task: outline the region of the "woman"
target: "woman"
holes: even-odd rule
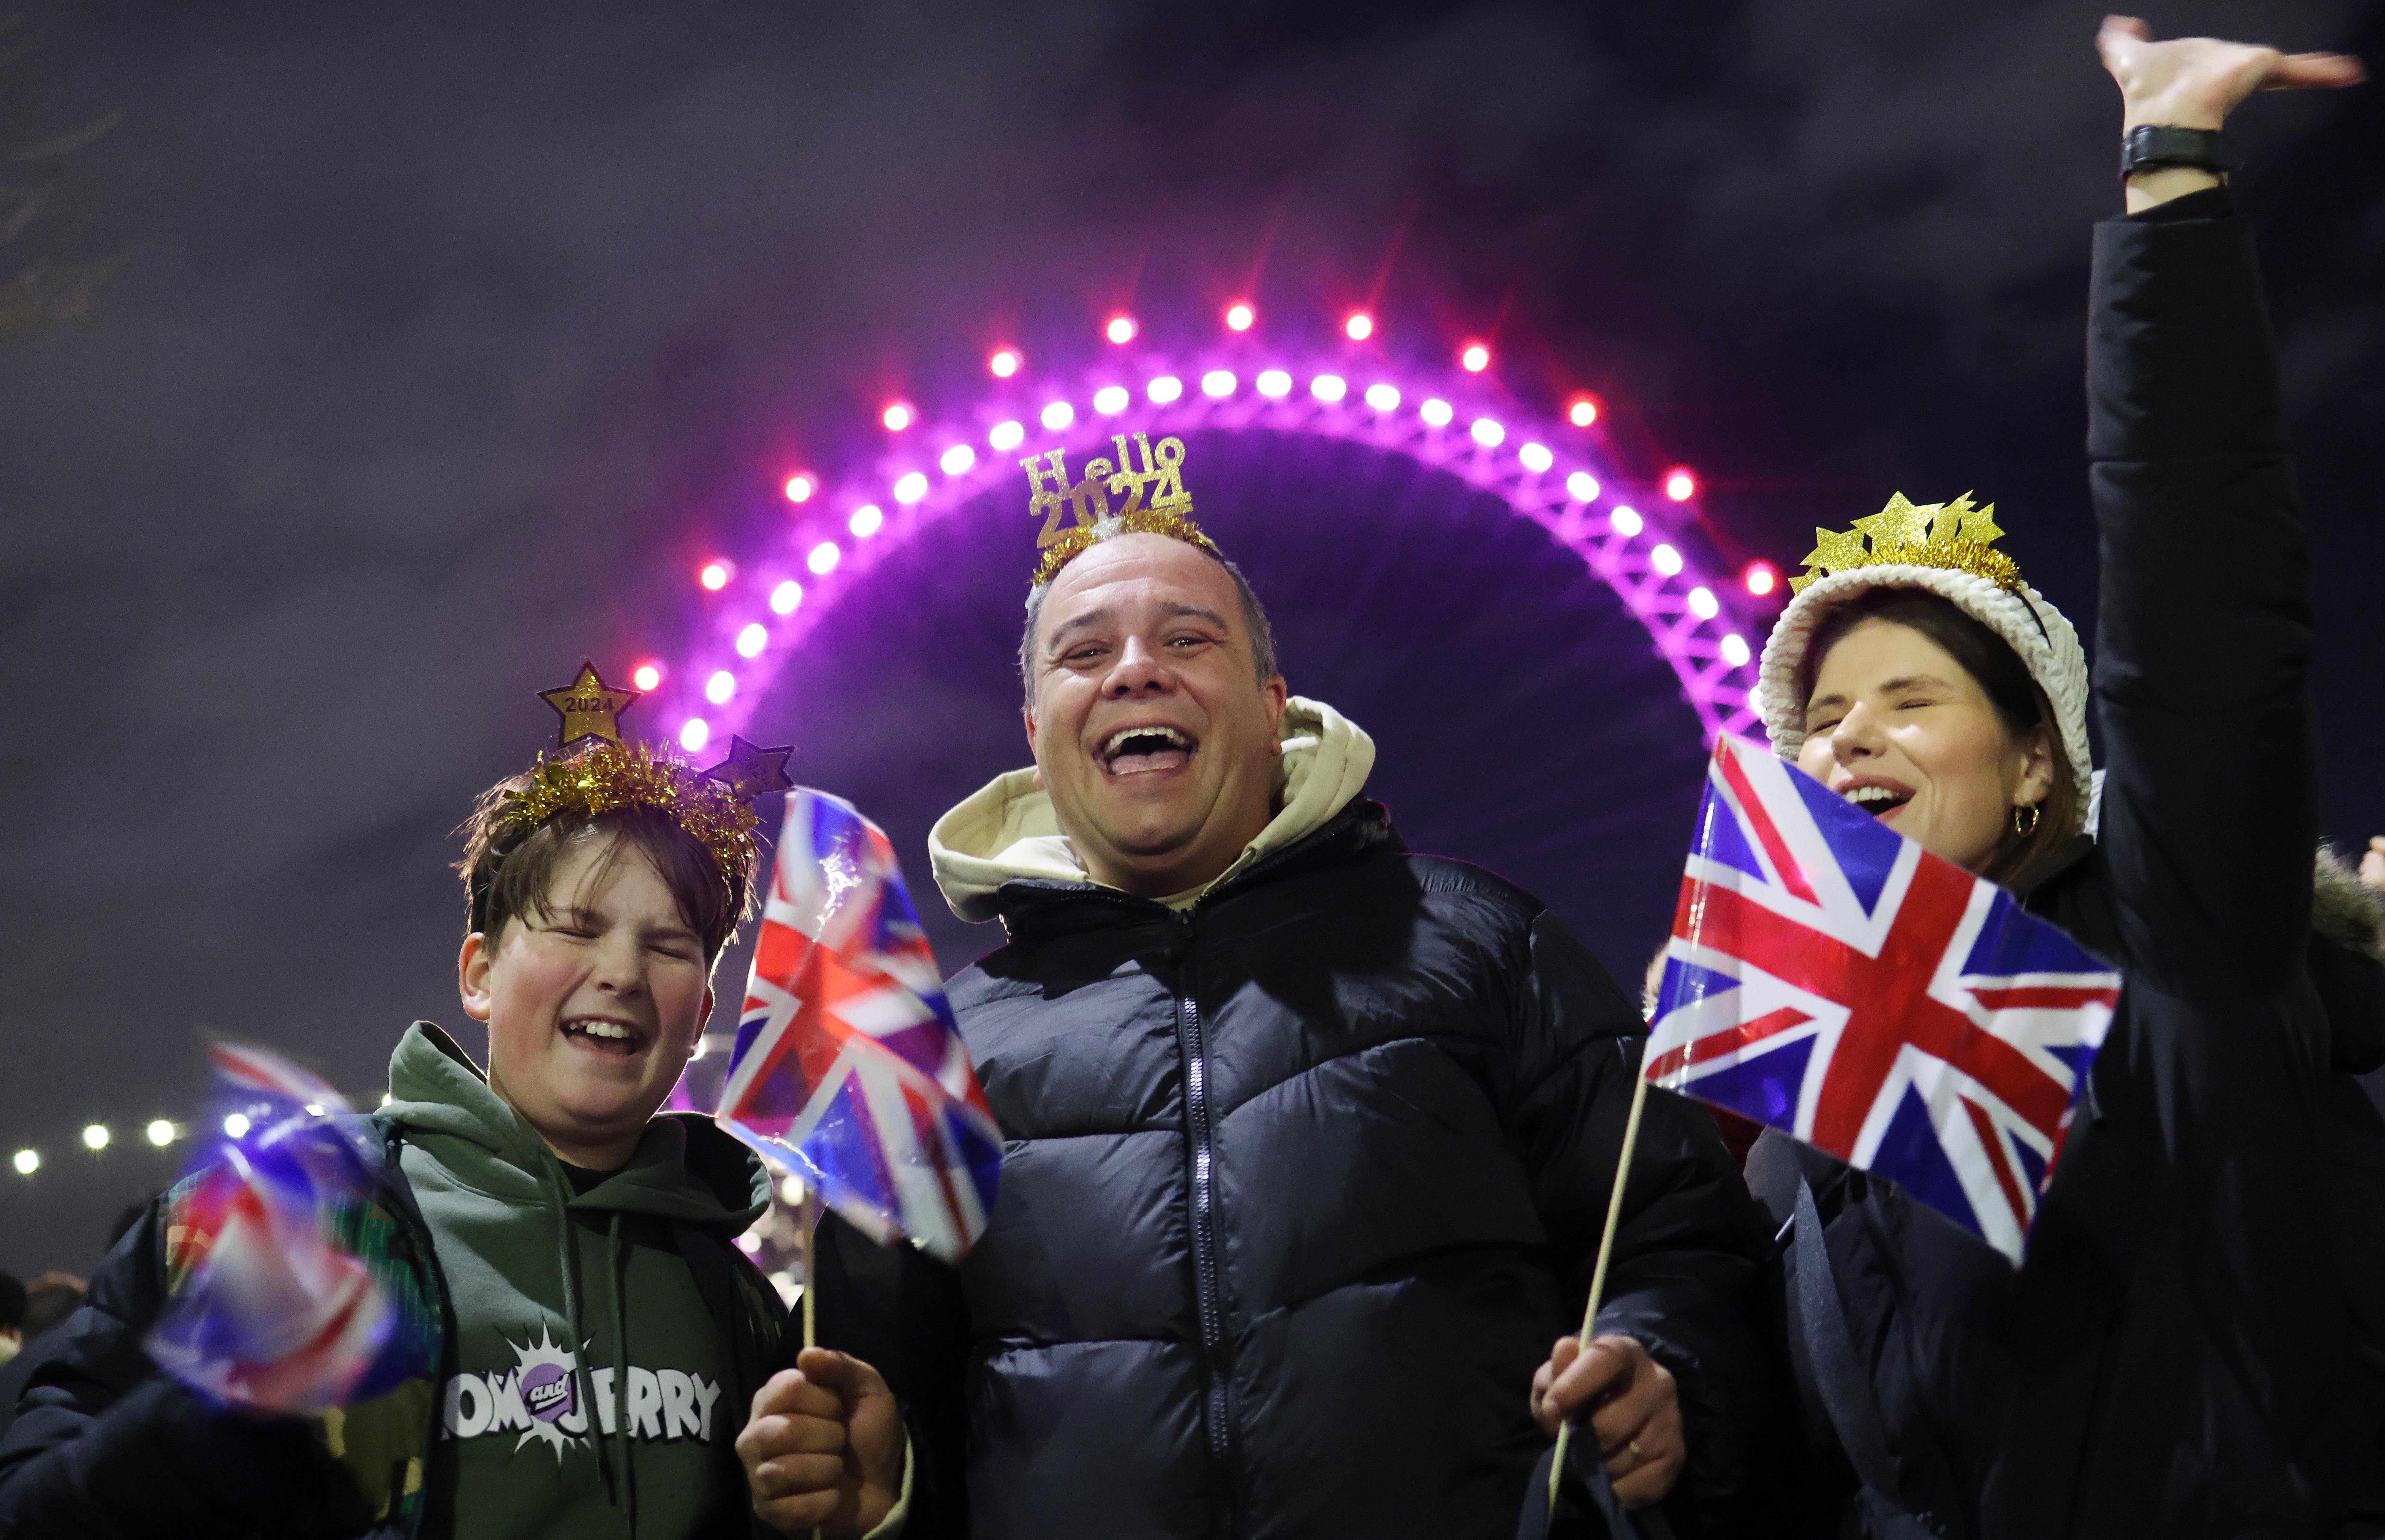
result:
[[[1749,1179],[1785,1223],[1786,1311],[1811,1441],[1804,1471],[1824,1534],[1973,1536],[2385,1534],[2385,1125],[2350,1077],[2380,1057],[2377,963],[2317,936],[2311,924],[2316,798],[2305,664],[2311,639],[2306,557],[2250,239],[2209,170],[2165,164],[2129,179],[2129,217],[2097,230],[2090,367],[2092,482],[2104,549],[2096,704],[2108,758],[2098,839],[2088,840],[2087,670],[2072,627],[1990,551],[1985,510],[1891,508],[1817,550],[1819,576],[1784,611],[1766,653],[1759,698],[1777,751],[1935,852],[2024,894],[2027,905],[2123,968],[2129,983],[2017,1271],[1896,1190],[1770,1133],[1750,1156]],[[2099,41],[2135,128],[2211,130],[2254,89],[2352,83],[2358,65],[2201,40],[2153,44],[2142,23],[2114,18]],[[1596,1407],[1598,1388],[1564,1343],[1534,1387],[1544,1426]],[[1618,1482],[1631,1468],[1629,1446],[1604,1451]]]

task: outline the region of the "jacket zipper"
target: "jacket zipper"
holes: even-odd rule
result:
[[[1178,1019],[1186,1075],[1186,1114],[1190,1146],[1192,1228],[1198,1312],[1205,1382],[1205,1416],[1211,1456],[1226,1478],[1225,1496],[1230,1515],[1239,1512],[1239,1486],[1234,1471],[1228,1391],[1228,1367],[1216,1238],[1213,1130],[1206,1081],[1206,1057],[1199,1008],[1190,991],[1190,924],[1187,920],[1187,947],[1179,967],[1187,985],[1178,996]]]

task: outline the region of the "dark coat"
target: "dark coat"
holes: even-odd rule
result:
[[[1863,1484],[1860,1534],[2005,1537],[2335,1534],[2351,1519],[2385,1524],[2385,1123],[2350,1076],[2381,1056],[2374,962],[2310,933],[2316,815],[2307,557],[2250,234],[2217,192],[2096,230],[2089,372],[2091,478],[2103,549],[2094,698],[2106,760],[2100,838],[2027,895],[2027,905],[2125,970],[2126,988],[2019,1270],[1885,1184],[1769,1134],[1750,1159],[1750,1180],[1794,1229],[1784,1250],[1791,1333],[1821,1486]]]
[[[1642,1043],[1641,1017],[1592,957],[1530,896],[1479,868],[1405,853],[1380,805],[1363,801],[1181,912],[1092,885],[1014,881],[998,895],[1010,942],[952,982],[958,1023],[1008,1144],[991,1226],[956,1273],[829,1226],[819,1283],[820,1336],[880,1364],[906,1403],[921,1467],[912,1539],[969,1529],[981,1540],[1084,1536],[1489,1537],[1514,1534],[1527,1473],[1546,1443],[1527,1416],[1528,1385],[1556,1338],[1578,1329]],[[1679,1377],[1692,1463],[1668,1510],[1683,1533],[1733,1533],[1756,1488],[1785,1376],[1759,1319],[1759,1269],[1770,1234],[1706,1115],[1659,1092],[1648,1100],[1599,1329],[1636,1335]]]
[[[359,1506],[348,1473],[326,1453],[319,1423],[297,1417],[261,1417],[219,1409],[160,1373],[142,1346],[167,1301],[166,1215],[171,1191],[153,1202],[100,1266],[76,1314],[34,1344],[21,1397],[0,1442],[0,1535],[11,1540],[110,1540],[114,1537],[285,1537],[295,1540],[368,1534],[380,1540],[441,1533],[431,1503],[399,1504],[377,1518]],[[766,1279],[714,1228],[673,1224],[672,1235],[728,1347],[724,1399],[741,1418],[768,1374],[791,1364],[794,1346]],[[439,1341],[431,1348],[442,1385],[453,1375],[456,1332],[431,1241],[398,1159],[403,1130],[376,1117],[381,1139],[377,1206],[397,1224],[392,1259],[415,1271],[424,1298],[438,1302]],[[438,1437],[435,1385],[418,1396],[425,1412],[416,1454],[425,1493],[452,1495],[452,1440]],[[713,1534],[757,1537],[775,1534],[753,1519],[742,1490],[723,1494]],[[752,1309],[756,1298],[769,1302],[767,1319]]]

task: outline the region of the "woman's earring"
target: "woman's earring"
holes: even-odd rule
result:
[[[2015,805],[2013,811],[2013,822],[2016,834],[2025,839],[2035,832],[2042,814],[2038,804]],[[2023,824],[2022,814],[2025,810],[2028,815],[2027,823]]]

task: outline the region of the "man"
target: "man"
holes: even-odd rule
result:
[[[863,1534],[889,1512],[905,1461],[881,1409],[891,1384],[910,1434],[906,1534],[1012,1536],[1510,1536],[1543,1439],[1528,1412],[1533,1370],[1581,1313],[1641,1045],[1639,1014],[1596,962],[1535,900],[1483,870],[1405,852],[1381,806],[1362,796],[1374,745],[1330,707],[1287,695],[1262,609],[1240,574],[1188,520],[1143,513],[1069,532],[1037,573],[1021,654],[1032,770],[1005,774],[941,820],[930,838],[938,883],[964,919],[1002,918],[1009,943],[952,981],[953,1007],[1009,1146],[990,1228],[956,1272],[826,1225],[817,1283],[822,1341],[852,1352],[830,1387],[784,1373],[763,1392],[743,1448],[762,1517],[792,1532],[837,1513],[828,1534]],[[1775,1381],[1754,1304],[1766,1229],[1705,1113],[1660,1095],[1648,1103],[1592,1358],[1605,1364],[1601,1406],[1585,1425],[1625,1505],[1662,1504],[1680,1534],[1731,1533],[1744,1520]]]

